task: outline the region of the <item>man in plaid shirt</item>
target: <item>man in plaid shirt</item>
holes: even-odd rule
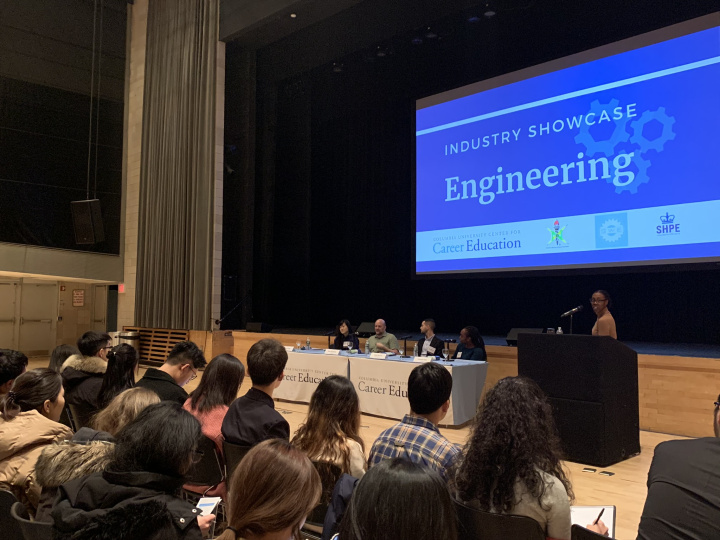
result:
[[[447,471],[460,455],[460,449],[441,435],[436,425],[445,417],[450,405],[449,400],[452,388],[452,377],[445,367],[432,362],[419,365],[411,373],[408,380],[408,395],[411,411],[397,424],[383,432],[373,444],[370,454],[369,463],[370,467],[385,459],[403,457],[418,464],[434,469],[448,482]]]

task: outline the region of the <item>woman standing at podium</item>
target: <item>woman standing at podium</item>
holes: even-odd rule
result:
[[[609,308],[611,304],[611,300],[609,294],[603,290],[597,290],[592,295],[590,302],[593,310],[597,317],[596,322],[592,329],[592,335],[603,336],[610,336],[617,340],[616,325],[613,316],[609,313]]]

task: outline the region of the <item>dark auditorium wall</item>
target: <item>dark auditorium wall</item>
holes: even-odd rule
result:
[[[316,50],[318,42],[342,51],[345,34],[362,31],[362,21],[338,15],[254,52],[228,44],[225,129],[226,167],[223,273],[226,283],[232,282],[232,298],[224,293],[223,316],[250,292],[250,299],[223,326],[238,328],[251,318],[278,326],[331,328],[340,318],[348,317],[355,324],[383,316],[391,329],[416,331],[423,317],[435,317],[440,332],[457,332],[463,325],[474,324],[486,335],[503,335],[512,327],[544,327],[560,325],[559,313],[582,303],[586,310],[575,318],[575,331],[588,334],[595,320],[587,300],[595,289],[607,289],[615,299],[614,313],[620,339],[638,341],[720,343],[720,269],[716,266],[555,272],[551,273],[418,279],[412,278],[413,206],[413,120],[415,99],[585,50],[712,12],[717,4],[705,1],[676,2],[643,0],[596,3],[556,1],[524,3],[530,7],[503,12],[472,27],[463,14],[431,22],[446,39],[418,47],[410,44],[412,33],[402,32],[391,39],[334,59],[343,63],[343,73],[334,73],[328,62],[295,73],[279,60],[283,50]],[[376,45],[389,46],[391,54],[381,59],[374,54]],[[255,93],[252,115],[239,105]],[[253,125],[256,137],[246,137]]]
[[[92,246],[80,246],[75,243],[71,216],[70,201],[87,199],[86,189],[94,1],[87,0],[3,0],[0,4],[0,188],[1,242],[106,253],[119,254],[121,212],[124,75],[125,67],[126,3],[121,0],[105,0],[103,10],[99,126],[96,164],[96,145],[92,145],[90,198],[97,197],[101,202],[106,241]],[[93,130],[96,125],[96,116],[92,117]],[[93,179],[97,167],[97,182]]]

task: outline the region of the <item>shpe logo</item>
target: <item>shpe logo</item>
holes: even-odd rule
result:
[[[610,214],[595,216],[596,234],[596,247],[601,248],[624,247],[628,247],[628,226],[626,213],[620,213],[616,214]]]
[[[558,248],[569,247],[568,243],[564,237],[564,232],[567,226],[565,225],[561,227],[559,220],[555,220],[552,227],[545,229],[551,234],[550,239],[547,244],[545,248]]]
[[[680,224],[675,222],[675,215],[670,215],[668,211],[664,216],[660,216],[661,225],[656,227],[656,231],[657,235],[669,235],[680,234]]]

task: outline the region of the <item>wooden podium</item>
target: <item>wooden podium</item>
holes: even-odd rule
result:
[[[606,336],[535,334],[519,334],[518,339],[518,373],[535,381],[547,395],[552,406],[566,459],[580,463],[605,467],[623,460],[640,452],[639,430],[638,379],[638,357],[636,352],[617,340]]]

